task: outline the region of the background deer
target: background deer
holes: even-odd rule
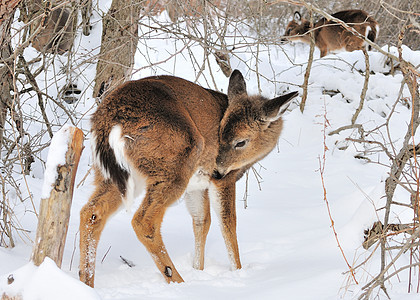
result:
[[[320,50],[322,58],[330,52],[343,51],[349,51],[360,50],[367,45],[364,40],[347,30],[341,25],[333,21],[323,18],[314,24],[314,32],[315,44]],[[378,23],[366,12],[362,10],[346,10],[335,13],[332,16],[343,21],[353,28],[362,35],[374,42],[379,31]],[[295,12],[293,20],[287,26],[285,34],[285,39],[295,41],[299,41],[310,44],[311,41],[309,32],[311,28],[309,20],[303,19],[299,12]]]
[[[210,224],[210,198],[221,223],[221,229],[232,265],[236,269],[241,268],[236,234],[235,183],[249,167],[264,157],[274,148],[282,129],[283,123],[281,116],[298,92],[294,92],[270,100],[260,96],[247,96],[245,81],[241,73],[235,69],[230,78],[227,95],[201,87],[191,82],[173,76],[156,76],[126,83],[109,94],[99,106],[92,118],[93,153],[95,158],[95,190],[89,201],[81,210],[80,229],[80,280],[91,286],[94,282],[96,251],[101,233],[108,218],[124,204],[129,204],[145,189],[145,196],[131,222],[138,238],[150,253],[155,263],[167,282],[184,282],[171,260],[165,248],[160,231],[162,221],[166,208],[183,195],[188,209],[192,217],[195,243],[194,267],[202,270],[204,266],[204,248]]]

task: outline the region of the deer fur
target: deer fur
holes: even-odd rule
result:
[[[360,50],[367,46],[366,42],[361,38],[355,35],[336,22],[323,18],[314,24],[314,34],[315,44],[320,50],[322,58],[330,52]],[[378,23],[366,12],[362,10],[346,10],[335,13],[332,16],[346,23],[371,41],[374,42],[379,31]],[[310,44],[311,38],[309,33],[311,28],[310,21],[302,18],[299,12],[295,12],[294,19],[290,21],[286,29],[284,39],[294,41],[298,41]]]
[[[82,208],[80,216],[80,280],[90,286],[94,286],[96,251],[100,236],[106,222],[124,203],[128,205],[145,189],[145,195],[132,220],[132,225],[138,238],[150,253],[155,263],[167,282],[184,282],[169,257],[163,242],[160,230],[165,211],[175,201],[184,195],[186,205],[192,217],[195,242],[194,268],[204,269],[204,248],[210,225],[210,198],[221,223],[221,229],[232,265],[236,269],[241,268],[236,234],[235,183],[251,165],[263,158],[275,147],[283,126],[281,116],[291,101],[299,93],[295,92],[269,100],[261,96],[247,96],[245,80],[239,71],[235,70],[229,80],[228,95],[204,88],[183,79],[171,76],[156,76],[128,82],[117,88],[106,97],[92,116],[92,138],[95,167],[95,190],[88,203]]]

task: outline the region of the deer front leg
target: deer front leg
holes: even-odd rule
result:
[[[109,216],[113,214],[120,207],[122,203],[121,195],[116,187],[110,184],[103,183],[98,185],[94,193],[87,204],[82,209],[80,215],[80,255],[79,276],[80,280],[89,286],[94,287],[95,264],[96,260],[96,252],[101,233]]]
[[[209,231],[211,221],[210,210],[209,198],[208,194],[208,190],[196,190],[185,194],[185,201],[189,212],[192,217],[193,221],[193,227],[195,239],[195,251],[193,265],[195,269],[203,270],[204,266],[204,259],[205,247],[207,235]]]
[[[214,204],[214,208],[219,218],[222,233],[227,249],[228,254],[231,264],[234,269],[240,269],[241,265],[236,231],[236,207],[235,203],[236,199],[235,195],[236,191],[235,185],[236,181],[236,172],[231,172],[225,178],[218,180],[212,180],[212,184],[210,190],[211,199]]]

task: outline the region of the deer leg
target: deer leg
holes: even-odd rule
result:
[[[132,225],[138,238],[150,253],[156,265],[168,283],[173,282],[183,282],[182,278],[176,269],[168,254],[163,242],[160,229],[162,221],[166,208],[175,201],[180,198],[186,187],[187,183],[181,180],[177,180],[172,182],[165,180],[160,180],[148,184],[146,195],[141,205],[135,214],[132,220]]]
[[[211,199],[214,204],[215,210],[219,218],[222,234],[227,248],[228,254],[231,264],[234,269],[240,269],[241,265],[236,231],[236,213],[235,200],[236,202],[235,192],[236,172],[231,172],[224,178],[220,180],[214,180],[210,188]]]
[[[208,190],[197,190],[185,194],[185,201],[189,212],[192,217],[193,221],[193,227],[195,239],[195,253],[194,257],[193,266],[196,269],[203,270],[204,266],[204,259],[205,245],[207,236],[210,226],[211,221],[210,210],[209,198],[208,194]]]
[[[118,210],[122,203],[121,195],[116,186],[109,183],[102,182],[97,187],[94,193],[87,204],[82,209],[80,215],[80,257],[79,274],[80,280],[89,286],[94,287],[94,282],[96,255],[97,248],[101,233],[109,216]]]

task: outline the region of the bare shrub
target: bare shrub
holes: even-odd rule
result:
[[[41,171],[44,163],[45,151],[54,132],[65,123],[83,126],[83,116],[96,107],[91,95],[96,78],[88,78],[85,71],[102,58],[104,63],[109,62],[104,53],[98,56],[100,44],[88,49],[75,42],[82,37],[77,36],[72,50],[63,55],[53,54],[39,54],[29,61],[24,54],[31,42],[30,25],[14,22],[12,31],[2,31],[9,34],[9,48],[1,47],[0,72],[1,87],[0,132],[1,154],[0,158],[2,197],[0,201],[0,246],[14,246],[13,232],[24,238],[27,229],[21,227],[14,213],[15,207],[22,204],[32,213],[36,214],[31,192],[26,183],[27,174],[34,176],[34,166]],[[194,68],[194,81],[206,82],[208,87],[220,90],[215,79],[216,71],[229,75],[233,58],[246,64],[250,73],[256,74],[259,83],[263,79],[258,64],[260,54],[274,45],[278,46],[285,27],[296,9],[308,17],[309,3],[301,1],[264,1],[260,0],[204,1],[195,1],[193,6],[188,7],[188,1],[174,0],[137,1],[136,11],[141,11],[137,24],[138,32],[128,25],[118,27],[141,46],[131,48],[131,54],[141,48],[137,53],[143,64],[135,66],[129,74],[124,73],[123,80],[127,80],[145,70],[162,74],[161,64],[180,57]],[[386,183],[387,195],[387,214],[391,214],[395,207],[404,205],[412,211],[412,222],[394,224],[385,218],[371,231],[367,230],[367,237],[372,237],[372,245],[379,242],[380,255],[382,260],[380,269],[366,284],[363,297],[367,299],[378,293],[378,287],[385,291],[386,282],[401,269],[418,268],[419,188],[419,164],[417,158],[420,150],[412,138],[419,124],[418,70],[408,64],[400,57],[393,57],[404,74],[405,82],[412,92],[410,99],[395,99],[395,104],[403,102],[413,110],[412,119],[403,138],[404,144],[398,146],[386,137],[387,122],[375,131],[366,132],[362,124],[357,124],[357,114],[350,126],[356,127],[360,136],[351,142],[364,145],[365,153],[361,153],[359,157],[371,162],[370,154],[380,152],[390,158],[390,176]],[[418,22],[419,2],[403,0],[374,1],[370,0],[359,3],[348,0],[340,1],[320,0],[315,3],[314,20],[326,13],[330,14],[339,10],[353,8],[364,9],[373,15],[381,27],[377,45],[398,45],[403,38],[405,44],[417,50],[420,42]],[[75,7],[79,9],[89,5],[84,14],[83,21],[75,25],[79,31],[88,34],[90,26],[97,26],[98,19],[88,20],[91,10],[96,17],[105,15],[93,1],[79,1]],[[174,44],[173,51],[157,61],[153,55],[159,51],[152,42],[157,40],[166,40]],[[389,268],[395,266],[395,261],[385,259],[390,252],[394,258],[405,255],[408,250],[411,255],[411,263],[391,272]],[[396,186],[409,192],[410,199],[404,203],[395,203],[392,191]],[[62,100],[68,91],[75,99],[71,105]],[[106,20],[117,23],[121,21],[110,13]],[[170,19],[159,18],[161,13],[169,14]],[[230,29],[235,31],[234,39],[229,39]],[[250,59],[244,62],[243,53],[249,54]],[[211,63],[214,58],[218,63],[217,68]],[[124,65],[130,70],[132,61]],[[385,128],[384,134],[377,131]],[[12,39],[16,42],[10,45]],[[284,83],[272,82],[279,85]]]

